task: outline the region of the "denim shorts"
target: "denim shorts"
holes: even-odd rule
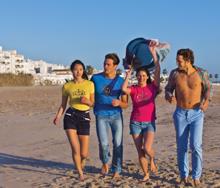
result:
[[[143,122],[131,121],[130,124],[130,134],[144,134],[146,132],[156,132],[156,127],[155,122]]]

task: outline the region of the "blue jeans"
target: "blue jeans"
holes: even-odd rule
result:
[[[112,165],[111,169],[113,173],[117,172],[120,173],[122,169],[123,145],[122,147],[123,127],[123,121],[121,112],[113,115],[109,116],[96,115],[96,128],[99,144],[99,157],[103,164],[107,164],[110,158],[110,153],[108,137],[109,128],[111,128],[112,136],[113,148],[113,152]]]
[[[202,171],[202,140],[203,128],[204,114],[202,110],[198,108],[192,109],[188,109],[188,110],[177,107],[173,115],[174,123],[176,131],[177,153],[178,166],[180,173],[181,178],[185,178],[188,177],[189,173],[188,160],[188,144],[189,134],[190,136],[190,148],[192,152],[192,178],[194,179],[198,179],[201,177]]]

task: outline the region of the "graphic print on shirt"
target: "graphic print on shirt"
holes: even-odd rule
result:
[[[136,85],[131,87],[131,97],[133,105],[133,107],[131,115],[131,119],[132,121],[145,122],[151,122],[155,121],[155,105],[154,101],[155,95],[155,89],[154,85],[150,85],[146,87],[144,87],[136,86]]]
[[[136,101],[138,102],[142,102],[147,101],[151,98],[152,94],[150,94],[147,92],[148,93],[141,91],[143,92],[137,93],[136,97]]]
[[[75,90],[72,92],[71,93],[74,98],[77,97],[85,96],[86,92],[83,90],[78,89],[76,90]]]

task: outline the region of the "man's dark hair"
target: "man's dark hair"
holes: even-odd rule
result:
[[[194,54],[192,50],[188,48],[184,49],[179,49],[177,52],[177,56],[180,55],[184,57],[182,58],[186,61],[190,61],[193,66],[194,62]]]
[[[113,64],[116,65],[118,65],[120,61],[120,60],[117,54],[115,53],[110,53],[106,55],[105,54],[105,59],[112,59],[113,60]]]

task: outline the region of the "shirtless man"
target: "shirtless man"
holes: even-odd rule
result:
[[[181,182],[188,183],[189,170],[188,163],[188,139],[190,134],[190,148],[192,152],[192,176],[194,185],[196,186],[200,184],[200,179],[202,172],[202,139],[203,127],[204,113],[208,107],[209,101],[210,85],[209,80],[208,73],[202,69],[198,67],[194,66],[194,58],[193,51],[189,49],[181,49],[178,50],[176,59],[178,68],[174,69],[170,74],[169,78],[168,83],[165,88],[165,99],[171,103],[176,104],[176,109],[173,115],[173,117],[176,133],[177,150],[177,154],[178,166],[180,174]]]

